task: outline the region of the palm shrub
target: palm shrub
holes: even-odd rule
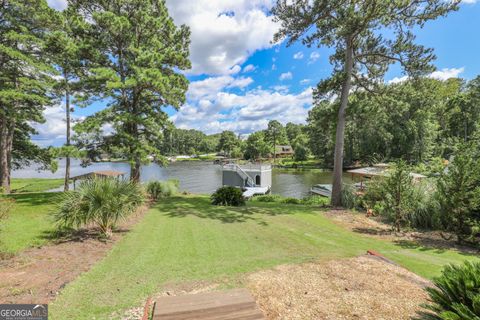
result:
[[[447,171],[442,174],[437,184],[437,198],[439,203],[441,222],[444,230],[456,234],[458,242],[478,242],[478,236],[480,233],[480,168],[479,157],[475,154],[472,147],[464,146],[455,156]]]
[[[163,197],[169,197],[178,193],[179,189],[179,180],[169,180],[167,181],[152,181],[147,184],[146,190],[151,199],[155,201]]]
[[[245,199],[241,190],[238,188],[230,186],[224,186],[216,190],[211,196],[211,202],[213,205],[230,206],[241,206],[245,205]]]
[[[145,197],[140,185],[129,181],[107,178],[97,178],[83,181],[76,190],[68,192],[62,193],[57,205],[54,217],[59,227],[76,228],[91,224],[96,225],[104,236],[110,237],[114,228],[119,220],[124,218],[135,211],[144,201]]]
[[[446,266],[443,271],[441,276],[433,280],[435,287],[427,287],[425,290],[429,293],[431,303],[423,305],[425,310],[419,312],[419,319],[424,320],[480,320],[480,262],[467,262],[459,266],[452,265]]]

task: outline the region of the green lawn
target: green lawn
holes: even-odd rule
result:
[[[376,250],[411,270],[425,277],[431,277],[439,273],[443,265],[474,258],[451,251],[444,251],[425,248],[400,246],[390,242],[378,240],[350,232],[334,224],[319,211],[302,206],[267,203],[250,203],[246,208],[224,208],[211,206],[207,197],[176,197],[165,200],[147,213],[143,220],[114,247],[107,257],[65,288],[50,308],[51,319],[106,319],[115,311],[121,311],[141,304],[147,296],[159,291],[166,282],[176,282],[224,278],[233,280],[240,274],[274,266],[278,264],[349,257],[363,254],[369,249]]]
[[[16,194],[8,196],[16,201],[6,220],[1,222],[0,233],[0,251],[12,253],[16,253],[26,248],[43,244],[47,241],[49,233],[54,229],[50,213],[53,206],[54,198],[58,195],[54,193],[29,193],[25,194]]]
[[[54,179],[32,178],[14,178],[11,182],[12,193],[16,193],[39,192],[43,192],[63,186],[64,182],[64,179]]]

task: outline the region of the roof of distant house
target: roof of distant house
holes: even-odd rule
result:
[[[116,177],[123,176],[126,174],[123,172],[111,170],[104,170],[102,171],[95,171],[80,175],[72,177],[69,179],[75,180],[86,179],[96,177]]]

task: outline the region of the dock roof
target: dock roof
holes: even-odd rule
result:
[[[111,170],[104,170],[102,171],[95,171],[80,175],[69,178],[72,180],[79,180],[92,178],[99,177],[116,177],[123,176],[126,174],[123,172]]]

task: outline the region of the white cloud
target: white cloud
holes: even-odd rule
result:
[[[32,137],[32,141],[41,146],[44,147],[51,145],[62,145],[65,143],[66,135],[65,107],[66,105],[62,104],[46,108],[43,113],[45,118],[45,123],[32,123],[33,127],[37,130],[38,134]],[[81,120],[83,118],[73,115],[72,116],[72,120],[75,121]]]
[[[311,82],[311,79],[302,79],[300,82],[301,85],[303,85],[307,84]]]
[[[435,71],[429,75],[427,76],[430,78],[439,80],[443,81],[447,80],[451,78],[455,78],[459,77],[460,74],[464,72],[465,68],[461,67],[462,68],[444,68],[440,70]],[[395,83],[400,83],[405,81],[409,79],[409,77],[405,75],[405,76],[400,77],[396,77],[386,82],[390,84]]]
[[[445,68],[441,70],[433,72],[430,76],[432,78],[440,80],[446,80],[450,78],[457,78],[460,74],[464,72],[464,67],[460,68]]]
[[[59,10],[64,10],[68,5],[67,0],[47,0],[48,5],[53,8]]]
[[[252,64],[250,64],[248,65],[243,68],[243,72],[246,73],[254,71],[257,67]]]
[[[249,91],[242,95],[224,92],[220,92],[206,102],[205,100],[199,102],[191,101],[186,105],[180,109],[178,113],[171,117],[172,121],[180,128],[192,128],[201,130],[207,133],[216,133],[225,130],[231,130],[239,134],[244,134],[263,129],[265,129],[269,120],[276,119],[284,123],[289,122],[304,123],[312,103],[312,89],[309,88],[298,94],[288,93],[288,88],[284,86],[279,86],[271,90],[254,89]]]
[[[199,101],[203,99],[210,99],[216,97],[219,92],[226,88],[238,88],[242,89],[253,83],[253,79],[249,77],[243,77],[235,78],[231,76],[220,76],[216,77],[210,77],[203,80],[191,82],[187,94],[187,98],[192,101]]]
[[[292,79],[293,75],[291,72],[285,72],[287,73],[282,73],[279,78],[280,81],[288,80]]]
[[[221,75],[228,74],[228,70],[234,65],[243,63],[256,50],[272,47],[271,41],[274,33],[278,30],[278,25],[272,21],[267,12],[273,5],[273,0],[167,0],[167,6],[176,24],[185,24],[191,27],[191,55],[192,67],[191,74],[214,74]]]
[[[309,63],[313,63],[320,58],[320,54],[317,52],[315,51],[311,53],[309,59]]]
[[[294,59],[298,60],[303,59],[304,55],[303,52],[300,51],[300,52],[295,53],[293,56]]]
[[[462,3],[469,4],[474,4],[478,2],[478,0],[462,0]]]
[[[276,70],[277,69],[276,64],[272,64],[272,65],[271,69],[274,70]]]

